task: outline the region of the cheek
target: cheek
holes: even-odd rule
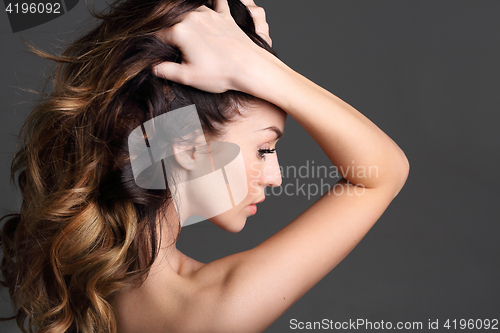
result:
[[[248,174],[248,178],[253,180],[259,178],[262,172],[261,170],[261,166],[259,162],[253,161],[250,165]]]
[[[247,179],[252,177],[256,172],[256,169],[258,169],[258,162],[256,159],[255,155],[248,151],[248,149],[241,148],[239,149],[242,149],[242,154],[245,167],[246,175],[247,175]]]
[[[260,162],[259,162],[254,159],[253,160],[245,165],[246,168],[247,182],[250,187],[249,188],[249,192],[251,186],[257,186],[262,172],[261,171],[261,167]]]

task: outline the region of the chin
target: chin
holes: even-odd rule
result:
[[[228,212],[221,214],[209,219],[213,223],[224,230],[233,233],[237,233],[241,231],[244,227],[246,223],[247,218],[239,216],[238,217],[232,216]]]
[[[241,223],[232,223],[226,228],[224,229],[226,230],[233,233],[237,233],[241,231],[244,227],[246,223],[246,219]]]

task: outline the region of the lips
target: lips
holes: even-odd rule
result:
[[[259,203],[263,202],[265,200],[265,196],[264,198],[257,202],[253,203],[248,206],[249,207],[252,214],[256,214],[257,210],[257,206],[255,206]]]

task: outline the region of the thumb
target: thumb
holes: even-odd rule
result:
[[[230,16],[230,9],[228,4],[228,0],[214,0],[214,8],[216,12],[220,13],[229,14]]]
[[[154,75],[158,77],[162,78],[179,83],[184,84],[186,75],[185,70],[183,65],[178,63],[172,62],[164,62],[155,66],[154,66],[152,70]]]

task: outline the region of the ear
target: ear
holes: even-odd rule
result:
[[[190,171],[194,169],[196,161],[197,154],[195,145],[190,145],[175,143],[173,145],[173,149],[174,157],[180,167]]]

